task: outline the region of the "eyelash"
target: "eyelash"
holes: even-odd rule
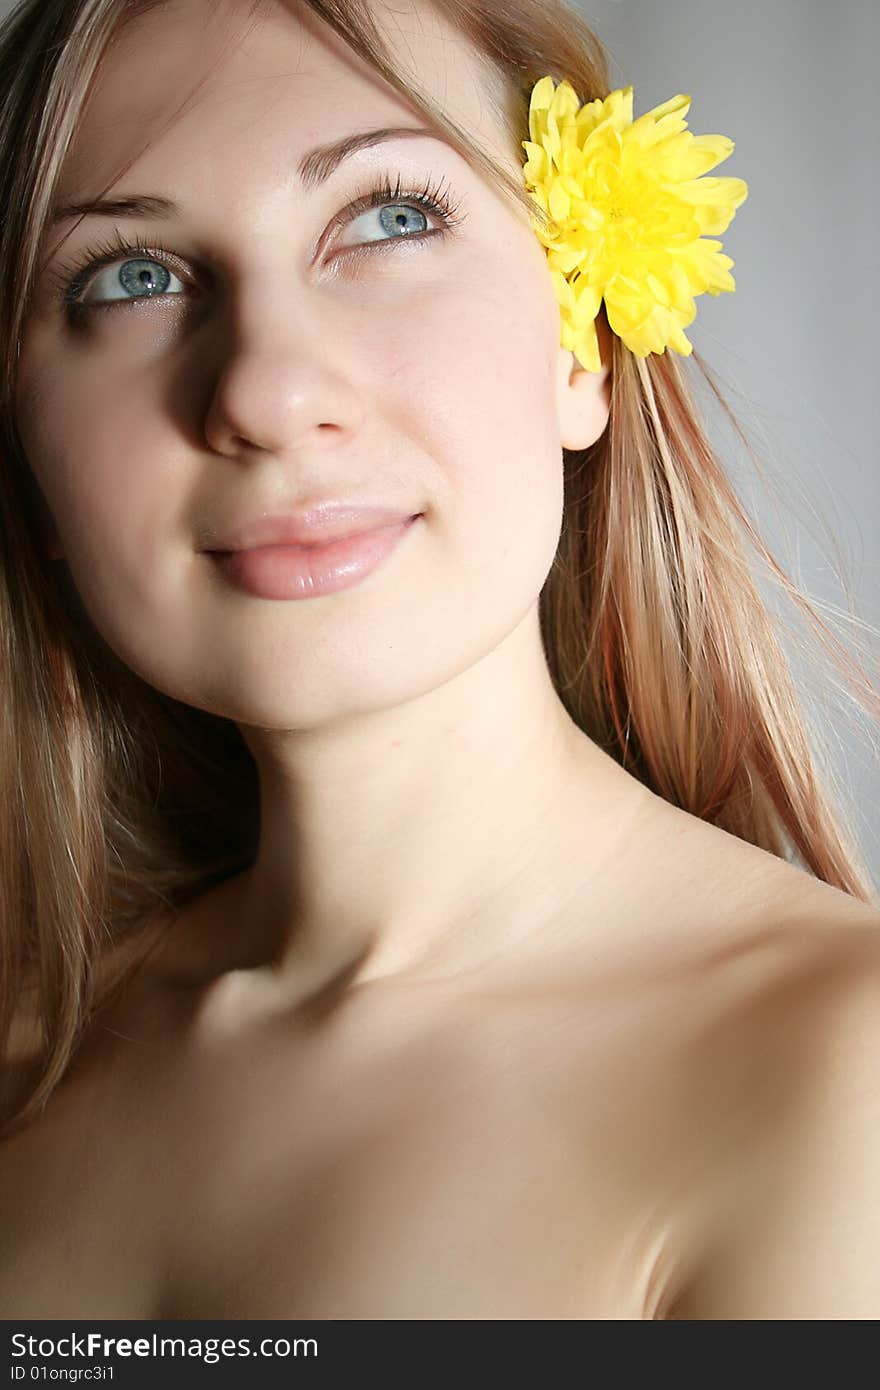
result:
[[[165,298],[164,294],[92,303],[81,301],[80,297],[99,271],[121,259],[148,258],[173,270],[180,265],[179,257],[157,240],[150,245],[129,239],[116,228],[114,238],[96,243],[85,249],[72,262],[64,263],[50,274],[53,295],[72,318],[84,317],[93,311],[119,308],[141,303],[146,300]],[[465,215],[457,216],[460,201],[452,201],[449,191],[444,191],[442,184],[434,185],[429,181],[422,189],[402,189],[399,175],[394,188],[386,175],[381,182],[357,193],[353,201],[331,220],[330,229],[335,230],[364,212],[387,203],[410,202],[438,218],[442,224],[440,228],[369,242],[347,249],[343,254],[356,256],[403,241],[425,240],[433,235],[453,232],[465,219]]]

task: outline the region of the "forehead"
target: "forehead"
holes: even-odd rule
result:
[[[258,9],[248,0],[172,0],[131,22],[118,34],[103,62],[80,126],[64,160],[57,201],[81,199],[102,190],[132,158],[125,182],[148,165],[154,184],[158,173],[181,174],[179,159],[221,153],[224,136],[248,131],[254,142],[264,142],[270,130],[284,131],[286,147],[284,175],[289,177],[303,149],[374,124],[426,124],[420,112],[405,98],[390,88],[372,66],[298,0],[263,0]],[[370,8],[397,73],[433,98],[443,110],[503,158],[506,143],[492,99],[499,80],[467,38],[425,0],[372,0]],[[165,152],[175,154],[175,167],[162,165]],[[161,182],[170,191],[173,180],[166,177]]]

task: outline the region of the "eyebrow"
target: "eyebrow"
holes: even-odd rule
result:
[[[350,134],[330,143],[315,147],[304,156],[298,166],[299,179],[304,188],[310,191],[327,181],[335,171],[347,158],[364,149],[390,140],[411,137],[427,137],[443,140],[437,131],[422,127],[396,126],[379,128]],[[143,194],[111,199],[100,199],[66,204],[55,209],[50,220],[53,226],[73,216],[151,217],[158,219],[168,219],[180,214],[180,207],[168,198]]]

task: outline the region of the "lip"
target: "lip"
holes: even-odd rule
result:
[[[323,546],[330,542],[408,520],[414,515],[400,508],[375,505],[360,505],[352,501],[328,501],[293,511],[271,515],[261,514],[240,521],[228,531],[211,535],[208,546],[202,547],[212,552],[235,552],[261,547],[289,545],[306,546]]]
[[[388,560],[422,515],[396,517],[395,521],[331,539],[324,544],[275,544],[208,553],[227,580],[248,595],[267,599],[298,600],[327,595],[356,585]]]

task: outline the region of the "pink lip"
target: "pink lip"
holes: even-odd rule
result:
[[[226,577],[239,588],[252,596],[273,599],[305,599],[332,593],[355,585],[385,562],[421,515],[405,518],[333,539],[324,544],[278,544],[209,553]]]
[[[407,510],[371,505],[359,505],[352,501],[328,500],[296,511],[272,516],[260,514],[241,522],[228,532],[212,536],[204,548],[214,552],[240,551],[260,547],[280,545],[323,546],[328,542],[407,520],[412,516]]]

